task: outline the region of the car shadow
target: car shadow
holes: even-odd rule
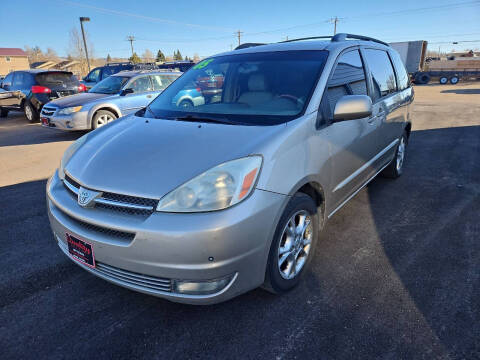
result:
[[[404,174],[395,181],[379,177],[373,181],[333,217],[322,234],[310,267],[297,288],[280,296],[256,289],[224,303],[210,306],[188,306],[137,293],[108,283],[75,266],[57,247],[49,228],[45,205],[45,180],[0,187],[0,245],[3,283],[0,287],[0,293],[5,295],[0,306],[10,310],[0,313],[0,323],[9,331],[2,334],[4,354],[12,355],[21,348],[37,358],[62,357],[66,351],[87,356],[102,355],[113,358],[235,358],[247,353],[256,358],[474,358],[479,355],[480,307],[480,228],[477,221],[480,210],[480,126],[412,131]]]
[[[29,123],[24,116],[23,113],[17,112],[10,112],[7,117],[0,118],[0,147],[5,146],[27,145],[66,141],[71,141],[75,140],[87,132],[84,131],[72,131],[72,132],[42,127],[39,122],[33,123]]]
[[[441,93],[446,93],[463,94],[476,94],[476,95],[480,94],[480,89],[451,89],[449,90],[442,90]]]

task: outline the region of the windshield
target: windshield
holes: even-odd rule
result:
[[[206,59],[197,64],[174,82],[149,105],[144,117],[184,119],[188,117],[195,118],[225,119],[230,123],[237,123],[253,125],[272,125],[292,120],[304,111],[316,84],[328,54],[328,51],[284,51],[228,55]]]
[[[92,93],[111,94],[118,94],[122,88],[125,83],[129,80],[129,77],[115,76],[111,76],[101,81],[89,90],[88,92]]]

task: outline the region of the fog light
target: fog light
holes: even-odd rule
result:
[[[174,285],[174,291],[177,293],[193,295],[206,295],[215,293],[220,291],[226,287],[231,281],[233,276],[231,275],[224,278],[212,280],[204,281],[199,281],[175,280]]]

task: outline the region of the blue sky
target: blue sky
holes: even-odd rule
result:
[[[327,20],[336,16],[340,18],[337,31],[368,35],[387,41],[428,40],[432,49],[445,51],[454,49],[480,48],[480,41],[461,43],[455,46],[446,42],[480,40],[480,1],[452,0],[357,1],[300,1],[270,1],[250,0],[234,1],[198,0],[162,1],[136,0],[31,0],[9,1],[3,0],[0,10],[0,47],[20,47],[37,45],[44,49],[52,46],[61,57],[68,53],[69,33],[73,26],[79,28],[78,16],[88,16],[92,21],[85,24],[94,45],[96,57],[126,57],[130,56],[130,46],[126,39],[127,35],[134,35],[138,40],[134,42],[134,49],[140,56],[146,48],[155,53],[159,48],[166,54],[172,54],[177,47],[183,55],[193,56],[196,52],[202,57],[228,50],[238,44],[234,32],[239,29],[244,32],[241,42],[274,42],[289,38],[320,35],[331,35],[334,26]]]

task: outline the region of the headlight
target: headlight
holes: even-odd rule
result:
[[[80,111],[82,108],[82,106],[77,106],[75,107],[70,107],[61,109],[57,114],[60,115],[67,115]]]
[[[64,169],[66,165],[72,156],[81,145],[86,141],[89,134],[84,135],[78,139],[67,148],[62,157],[58,171],[58,175],[61,180],[64,180],[65,176],[65,171]]]
[[[194,178],[166,195],[161,199],[157,207],[157,211],[166,212],[198,212],[219,210],[227,208],[244,200],[251,192],[254,187],[261,169],[262,161],[262,157],[258,156],[247,157],[227,162],[219,165]]]

